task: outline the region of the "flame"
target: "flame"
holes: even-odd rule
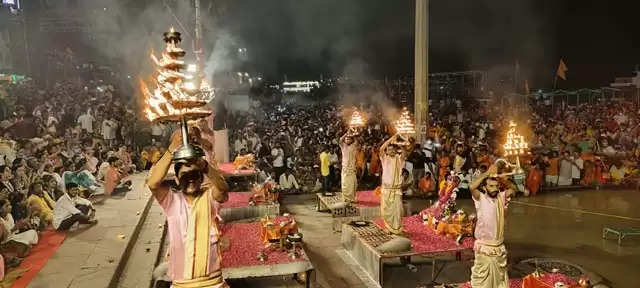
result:
[[[173,119],[189,114],[203,114],[211,112],[199,107],[210,101],[209,97],[213,95],[211,87],[207,85],[208,90],[196,89],[196,83],[183,81],[188,77],[179,70],[184,67],[184,61],[177,58],[184,56],[184,51],[174,41],[166,43],[165,49],[162,53],[159,59],[152,50],[150,54],[150,58],[157,67],[157,72],[152,81],[155,87],[152,91],[141,78],[140,83],[140,88],[144,97],[145,107],[144,112],[148,119],[152,121],[162,118]],[[169,32],[176,32],[172,26]],[[184,108],[196,106],[196,108]]]
[[[172,33],[176,32],[175,31],[173,26],[171,27],[170,28],[169,32]]]
[[[525,141],[524,136],[517,134],[516,129],[517,125],[512,121],[510,121],[509,127],[505,144],[503,146],[506,156],[517,155],[525,154],[528,149],[528,143]]]
[[[357,109],[353,111],[349,125],[352,128],[361,127],[365,126],[366,120],[358,110]]]
[[[405,106],[402,111],[399,119],[395,121],[395,125],[396,131],[399,134],[414,134],[416,133],[414,124],[413,123],[409,114],[409,112]]]

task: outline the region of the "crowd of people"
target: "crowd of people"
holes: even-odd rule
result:
[[[138,161],[131,153],[133,134],[133,112],[112,86],[99,82],[76,80],[57,83],[49,90],[38,90],[31,79],[17,84],[4,84],[0,87],[3,97],[3,116],[0,120],[0,220],[0,256],[5,260],[0,262],[8,267],[17,266],[37,242],[40,231],[51,229],[62,231],[73,229],[78,225],[89,226],[96,223],[94,202],[108,196],[125,193],[131,189],[131,181],[126,180],[127,175],[135,172]]]
[[[435,193],[451,173],[460,177],[460,189],[467,192],[469,183],[499,159],[505,158],[503,146],[510,121],[518,123],[517,131],[530,143],[528,152],[519,158],[526,177],[526,184],[519,190],[526,195],[536,195],[540,190],[560,186],[590,186],[599,187],[604,184],[637,184],[637,165],[640,158],[640,121],[637,117],[638,107],[633,103],[622,100],[612,100],[569,107],[550,107],[548,103],[532,99],[528,107],[506,109],[502,106],[481,105],[469,99],[456,99],[442,102],[431,110],[429,133],[424,142],[415,144],[402,175],[404,183],[403,188],[405,194],[427,196]],[[339,139],[347,130],[352,107],[323,103],[314,105],[274,104],[265,105],[234,117],[231,126],[232,156],[255,153],[258,168],[266,177],[270,177],[282,187],[289,189],[293,180],[298,191],[339,190],[341,165]],[[358,107],[369,119],[360,136],[361,146],[357,153],[356,161],[359,189],[372,189],[379,185],[381,172],[379,150],[380,144],[394,134],[392,122],[397,115],[391,107],[371,104]]]

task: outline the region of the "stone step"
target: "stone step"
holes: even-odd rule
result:
[[[127,288],[145,288],[152,287],[152,274],[155,267],[162,257],[162,246],[164,242],[166,233],[165,225],[166,219],[160,206],[155,200],[152,200],[150,209],[147,215],[141,222],[141,229],[139,234],[135,239],[131,238],[132,244],[132,248],[128,257],[124,258],[124,267],[120,274],[117,278],[117,282],[112,287]]]

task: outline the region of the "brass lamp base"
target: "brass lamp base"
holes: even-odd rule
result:
[[[204,152],[200,147],[189,144],[185,145],[187,146],[184,145],[179,148],[175,150],[172,157],[173,161],[182,161],[189,160],[197,158],[204,156]]]

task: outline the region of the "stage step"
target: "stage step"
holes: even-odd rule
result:
[[[130,239],[132,248],[128,256],[122,258],[123,263],[123,269],[119,275],[114,275],[115,283],[109,287],[130,288],[145,288],[152,287],[152,273],[157,263],[162,257],[162,247],[166,234],[166,218],[163,213],[162,209],[154,199],[151,199],[150,209],[145,218],[140,220],[140,231],[138,236],[134,239]]]

